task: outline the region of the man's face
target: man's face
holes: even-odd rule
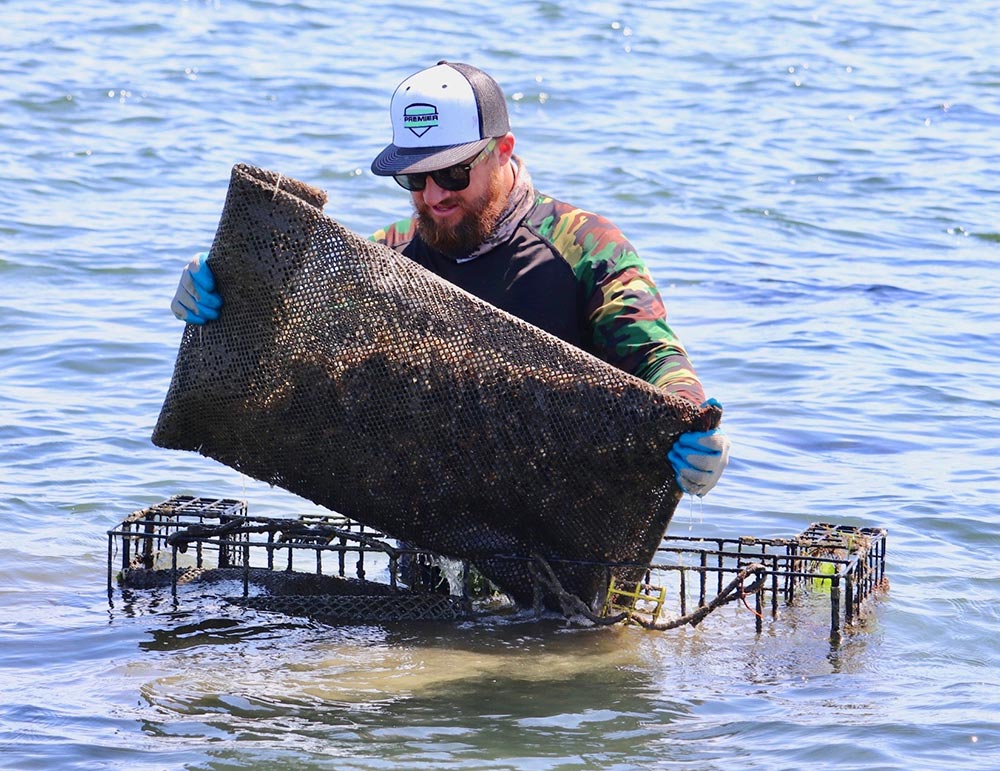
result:
[[[427,244],[445,254],[456,257],[472,252],[490,235],[507,201],[500,168],[495,151],[471,169],[469,186],[462,191],[449,191],[439,187],[429,175],[424,190],[411,192],[417,218],[417,230]]]

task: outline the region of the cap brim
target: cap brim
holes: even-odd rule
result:
[[[402,148],[390,143],[372,162],[371,169],[375,175],[386,176],[410,173],[428,172],[449,167],[473,158],[486,147],[491,139],[487,138],[466,144],[438,147],[414,148]]]

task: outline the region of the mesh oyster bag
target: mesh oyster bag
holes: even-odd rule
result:
[[[424,549],[470,561],[519,603],[537,599],[528,558],[544,557],[565,590],[590,605],[599,602],[609,578],[607,564],[649,563],[681,496],[665,455],[680,432],[714,428],[721,415],[716,407],[700,408],[658,389],[465,292],[390,249],[354,234],[321,211],[327,196],[318,189],[268,170],[235,165],[209,260],[225,304],[218,322],[184,328],[173,376],[151,440],[159,447],[194,451]]]

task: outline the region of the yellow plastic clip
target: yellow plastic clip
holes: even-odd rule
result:
[[[662,610],[666,595],[666,589],[641,582],[630,583],[625,585],[619,585],[612,575],[602,613],[604,617],[625,613],[626,617],[624,621],[626,625],[635,622],[638,616],[642,616],[648,622],[656,622]]]

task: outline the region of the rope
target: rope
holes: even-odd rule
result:
[[[737,599],[742,600],[746,605],[746,598],[759,593],[763,590],[767,577],[767,570],[765,566],[759,563],[753,563],[741,569],[738,573],[715,598],[708,603],[685,615],[663,622],[656,621],[648,622],[640,618],[633,618],[632,621],[648,629],[662,631],[677,628],[684,625],[696,626],[714,610]],[[751,576],[756,574],[756,578],[749,586],[744,587],[743,583]]]
[[[535,612],[540,615],[543,591],[555,597],[564,616],[571,621],[582,617],[593,624],[603,626],[616,624],[631,616],[630,621],[650,630],[664,631],[687,625],[695,627],[716,609],[738,599],[746,603],[746,598],[760,593],[764,588],[767,576],[767,569],[762,563],[752,563],[741,569],[733,579],[711,601],[691,612],[667,621],[649,621],[625,612],[606,617],[598,616],[578,597],[565,591],[551,567],[544,558],[537,554],[532,556],[529,568],[535,588]],[[748,587],[743,584],[753,574],[755,579]]]
[[[559,603],[561,611],[566,618],[571,620],[581,616],[596,625],[612,625],[625,619],[629,614],[623,613],[614,616],[604,617],[596,615],[579,597],[564,590],[558,578],[547,561],[539,555],[534,554],[528,564],[528,568],[533,580],[534,594],[534,608],[536,615],[540,615],[542,609],[543,589],[555,597]]]

